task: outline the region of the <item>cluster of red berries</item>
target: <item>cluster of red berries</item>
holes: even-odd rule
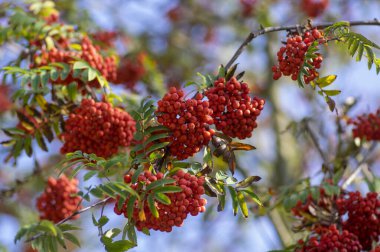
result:
[[[99,31],[91,35],[94,40],[100,42],[105,48],[110,47],[114,47],[114,42],[116,39],[118,35],[118,33],[114,31]]]
[[[212,111],[209,107],[209,101],[202,101],[203,95],[198,93],[193,99],[184,100],[184,94],[183,90],[178,90],[174,87],[171,87],[169,91],[162,99],[158,101],[158,108],[156,112],[158,122],[163,125],[169,128],[172,133],[168,140],[172,144],[169,145],[170,153],[175,156],[180,160],[185,159],[200,151],[202,147],[208,144],[214,134],[214,130],[209,128],[209,125],[213,124]]]
[[[183,16],[183,10],[181,6],[179,5],[170,9],[166,14],[166,15],[170,21],[174,23],[175,22],[179,21]]]
[[[127,89],[133,89],[138,81],[140,81],[144,75],[146,71],[143,63],[144,59],[147,56],[143,53],[139,53],[136,58],[126,58],[122,59],[119,66],[117,70],[117,79],[113,82],[116,84],[121,84],[125,85]]]
[[[353,135],[355,138],[357,137],[361,139],[364,139],[368,141],[380,141],[380,109],[379,109],[374,113],[373,113],[362,115],[355,119],[350,119],[347,123],[352,124],[356,127],[352,130]]]
[[[293,214],[293,215],[298,217],[303,218],[306,216],[313,216],[315,215],[312,210],[311,208],[316,208],[320,209],[318,211],[322,211],[322,208],[325,213],[330,213],[333,207],[334,203],[331,197],[327,196],[324,189],[320,187],[319,192],[319,199],[317,200],[313,198],[312,194],[309,194],[304,202],[300,200],[299,200],[296,204],[291,210]]]
[[[87,62],[94,68],[98,70],[107,80],[111,82],[115,80],[117,76],[117,72],[116,65],[114,57],[103,57],[100,52],[99,48],[93,45],[91,40],[87,37],[84,37],[81,42],[81,51],[71,51],[67,49],[60,49],[54,48],[48,51],[43,48],[40,55],[35,55],[35,62],[37,66],[41,66],[56,62],[61,62],[69,64],[77,59],[81,59]],[[74,81],[78,83],[81,86],[85,84],[79,77],[74,76],[74,72],[72,70],[67,78],[63,80],[59,78],[55,81],[53,81],[53,84],[60,84],[67,85]],[[101,88],[100,84],[97,79],[95,79],[87,83],[90,87],[97,88]],[[30,67],[34,67],[33,65]]]
[[[332,225],[325,229],[325,231],[319,236],[312,236],[305,243],[302,239],[298,243],[299,247],[294,250],[300,252],[306,252],[310,251],[321,252],[332,252],[337,251],[344,252],[342,251],[349,252],[361,252],[362,247],[358,240],[357,236],[351,233],[346,230],[340,232],[335,225]]]
[[[329,4],[329,0],[302,0],[301,3],[301,9],[305,12],[307,16],[314,18],[319,16],[325,11]]]
[[[286,46],[281,47],[277,54],[279,65],[272,67],[273,79],[275,80],[279,79],[282,75],[287,76],[291,76],[292,80],[297,80],[299,73],[304,62],[306,52],[310,46],[314,41],[318,41],[320,45],[325,42],[325,40],[321,32],[315,28],[305,32],[303,36],[299,35],[292,35],[287,39]],[[316,69],[319,69],[323,60],[322,56],[320,54],[316,54],[319,56],[307,62],[314,67],[308,69],[308,75],[303,77],[306,84],[318,77],[318,73]]]
[[[78,179],[73,179],[69,180],[65,175],[61,175],[58,179],[56,179],[49,177],[47,185],[44,192],[37,200],[37,207],[40,213],[40,219],[46,219],[52,221],[56,223],[70,216],[77,210],[81,208],[80,204],[81,200],[81,196],[75,196],[75,194],[79,192],[78,185]],[[71,218],[76,220],[80,215],[76,215]]]
[[[231,137],[237,137],[240,139],[244,139],[252,136],[252,132],[257,126],[256,120],[264,106],[265,100],[255,97],[252,99],[249,94],[250,91],[247,83],[241,83],[234,77],[226,82],[224,78],[220,78],[214,82],[214,87],[207,90],[205,94],[209,101],[210,107],[213,111],[212,115],[216,128],[225,134]]]
[[[256,1],[257,0],[240,0],[240,4],[242,9],[242,15],[245,17],[250,17],[253,13],[255,7]]]
[[[61,136],[64,142],[60,152],[64,153],[73,152],[79,150],[85,153],[93,153],[101,157],[107,158],[117,153],[119,147],[126,147],[130,145],[136,130],[135,125],[136,124],[132,117],[125,111],[114,107],[110,104],[105,102],[96,102],[91,99],[83,99],[80,106],[73,111],[65,122],[65,131]]]
[[[10,100],[8,94],[9,96],[9,90],[8,86],[4,85],[0,85],[0,113],[2,113],[7,111],[11,108],[12,104]]]
[[[205,211],[206,199],[200,197],[205,193],[203,185],[204,183],[204,178],[195,176],[184,172],[183,170],[179,170],[172,178],[176,180],[173,185],[181,187],[182,191],[175,193],[168,193],[167,195],[171,201],[170,205],[166,205],[158,201],[155,201],[155,207],[158,209],[159,217],[157,218],[153,216],[146,201],[143,202],[143,209],[139,209],[138,201],[135,202],[133,213],[133,218],[135,222],[136,228],[140,231],[145,228],[167,232],[171,232],[173,227],[175,226],[179,227],[183,225],[183,222],[190,213],[193,217],[194,216]],[[154,175],[148,171],[146,171],[138,176],[138,182],[130,186],[137,191],[141,191],[145,189],[144,186],[148,185],[152,182],[162,179],[164,176],[161,172]],[[115,203],[114,212],[119,215],[124,214],[125,218],[128,216],[127,209],[129,198],[128,198],[120,210],[118,207],[118,202]],[[125,175],[124,179],[124,183],[131,184],[131,175]]]
[[[373,192],[367,193],[366,197],[362,197],[360,192],[350,192],[347,197],[342,197],[336,201],[337,205],[340,214],[343,215],[348,213],[348,217],[343,223],[342,228],[356,235],[365,250],[370,250],[373,242],[378,242],[380,237],[380,198],[378,193]]]

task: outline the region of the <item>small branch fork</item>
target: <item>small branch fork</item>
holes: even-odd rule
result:
[[[297,24],[293,25],[285,26],[278,26],[272,27],[262,28],[256,31],[249,33],[249,34],[234,54],[233,56],[228,62],[225,67],[226,71],[228,70],[241,54],[247,45],[254,39],[259,36],[269,33],[281,31],[295,30],[303,28],[306,28],[310,26],[310,24],[301,25]],[[375,18],[374,20],[366,21],[350,21],[348,22],[349,26],[380,26],[380,22],[379,20]],[[328,23],[321,23],[312,25],[312,27],[321,28],[325,28],[330,26],[334,24],[334,22],[330,22]]]

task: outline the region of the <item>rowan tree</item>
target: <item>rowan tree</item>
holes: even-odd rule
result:
[[[247,0],[234,2],[180,1],[161,12],[170,32],[133,34],[119,24],[111,31],[96,25],[97,17],[86,14],[91,6],[85,6],[83,13],[76,1],[31,0],[24,3],[1,2],[0,49],[15,48],[1,66],[0,108],[4,166],[15,166],[11,169],[0,169],[0,181],[5,185],[0,190],[0,214],[11,214],[22,224],[13,241],[27,251],[71,251],[94,241],[80,238],[82,223],[91,223],[98,234],[100,250],[125,251],[137,247],[140,239],[155,241],[146,235],[160,231],[159,237],[172,236],[174,231],[188,225],[199,215],[204,217],[203,225],[224,212],[223,218],[236,218],[236,226],[253,218],[267,218],[276,231],[282,251],[378,251],[380,246],[380,181],[379,177],[380,103],[371,104],[365,99],[337,84],[340,80],[332,66],[335,59],[343,65],[352,58],[368,67],[369,73],[380,74],[379,36],[369,37],[367,30],[371,25],[377,34],[380,24],[377,16],[347,21],[335,14],[332,5],[342,13],[350,3],[340,5],[328,0],[293,0],[297,8],[293,10],[289,20],[269,16],[286,5],[288,1],[263,1]],[[21,170],[26,160],[34,165],[32,171],[16,179],[9,175]],[[243,57],[261,53],[255,48],[256,42],[264,54],[258,66]],[[309,115],[294,120],[289,114],[299,113],[303,105],[310,111]],[[362,113],[354,112],[357,105],[376,107]],[[194,248],[208,250],[201,236]],[[218,48],[223,57],[214,58],[209,48]],[[116,13],[118,5],[102,4]],[[379,8],[379,2],[367,3],[373,8]],[[233,249],[241,249],[232,238]],[[292,97],[287,90],[299,93]]]

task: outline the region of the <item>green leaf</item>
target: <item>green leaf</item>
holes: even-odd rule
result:
[[[238,200],[236,191],[232,186],[228,186],[228,187],[231,197],[233,209],[233,213],[235,217],[237,215],[238,207]]]
[[[237,197],[240,209],[242,213],[245,218],[248,218],[248,208],[246,203],[245,200],[243,193],[240,191],[237,192]]]
[[[87,69],[92,67],[87,63],[88,62],[83,61],[76,61],[73,65],[73,70],[80,69]]]
[[[257,176],[251,176],[237,183],[236,186],[237,189],[244,188],[248,187],[249,186],[253,183],[258,181],[261,180],[261,177]]]
[[[21,228],[17,233],[14,239],[14,243],[16,244],[19,240],[21,240],[22,237],[26,235],[26,233],[30,230],[30,226],[26,226],[26,227]]]
[[[85,180],[83,181],[87,181],[88,180],[97,174],[97,171],[93,171],[95,170],[91,171],[90,171],[85,174],[83,179]]]
[[[128,226],[128,230],[127,231],[129,232],[127,232],[129,240],[133,242],[135,244],[137,244],[137,237],[135,227],[131,222]]]
[[[80,243],[77,237],[74,235],[70,233],[63,233],[63,234],[65,238],[66,239],[73,243],[74,244],[79,247],[81,247],[80,244]]]
[[[218,201],[217,211],[220,212],[224,210],[226,201],[226,195],[224,194],[222,195],[217,195]]]
[[[253,192],[249,190],[240,190],[245,193],[252,198],[252,200],[256,202],[256,203],[262,207],[263,207],[263,205],[261,201],[257,195]]]
[[[163,204],[168,205],[172,204],[171,203],[171,201],[169,197],[162,193],[155,193],[155,199]]]
[[[316,85],[317,85],[321,88],[322,88],[326,87],[330,85],[336,80],[337,76],[338,75],[329,75],[321,78],[317,78],[319,79],[315,80]]]
[[[165,187],[161,187],[154,189],[155,194],[156,193],[172,193],[181,192],[182,190],[182,188],[177,186],[163,186]]]
[[[149,208],[152,214],[155,218],[159,218],[159,214],[157,209],[155,205],[155,200],[154,202],[153,196],[154,195],[150,194],[147,199],[148,205]]]
[[[373,64],[375,57],[375,56],[371,48],[367,46],[365,46],[364,49],[365,49],[368,60],[368,69],[370,70]]]
[[[90,81],[94,80],[97,76],[98,75],[97,71],[92,68],[89,68],[88,71],[88,76],[87,80]]]
[[[47,146],[46,145],[45,141],[40,131],[36,131],[35,134],[35,139],[36,139],[38,144],[41,149],[47,152],[48,150]]]
[[[174,183],[176,181],[173,179],[168,179],[167,178],[163,179],[157,180],[153,182],[148,185],[147,184],[146,191],[148,191],[161,186],[163,185],[170,184]]]
[[[127,208],[127,212],[128,220],[132,220],[133,213],[134,209],[135,202],[137,199],[137,197],[135,196],[131,196],[129,200],[128,199]]]
[[[323,90],[324,93],[329,96],[335,96],[340,94],[342,92],[339,90]]]
[[[120,252],[129,250],[131,248],[135,247],[135,244],[128,240],[118,240],[120,241],[116,241],[109,244],[106,244],[105,247],[108,252]]]
[[[105,236],[112,239],[117,236],[117,235],[121,233],[121,230],[118,228],[113,228],[105,232],[104,236]]]
[[[42,220],[40,223],[40,226],[45,227],[53,236],[57,236],[57,230],[54,224],[50,221],[46,220]]]

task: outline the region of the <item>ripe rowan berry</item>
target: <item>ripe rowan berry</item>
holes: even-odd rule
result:
[[[310,46],[314,41],[318,41],[320,44],[325,42],[322,33],[315,28],[312,30],[306,31],[303,36],[297,35],[290,35],[287,40],[286,46],[281,47],[277,54],[279,65],[272,67],[273,77],[274,81],[278,79],[283,75],[287,76],[291,76],[292,80],[297,80],[299,73],[304,62],[306,52]],[[323,60],[323,57],[317,53],[317,57],[307,62],[313,67],[307,70],[309,74],[304,76],[304,80],[306,84],[318,77],[319,75],[316,69],[319,69]]]
[[[123,58],[117,70],[117,77],[115,81],[113,82],[116,84],[121,84],[125,85],[126,88],[130,89],[134,89],[134,88],[138,81],[140,81],[144,75],[146,73],[145,68],[143,63],[146,56],[144,53],[139,53],[136,58]]]
[[[325,11],[329,4],[329,0],[301,0],[301,9],[305,12],[307,16],[314,18],[319,16],[323,14],[324,10]]]
[[[81,200],[81,196],[75,196],[75,194],[79,192],[78,185],[78,179],[73,179],[69,180],[65,175],[61,175],[58,179],[54,179],[53,177],[49,177],[46,188],[42,195],[37,198],[37,208],[40,213],[40,219],[46,219],[52,221],[56,223],[68,217],[81,208],[80,204]],[[71,218],[76,220],[80,216],[76,215]]]
[[[342,196],[336,203],[340,214],[343,215],[347,213],[349,217],[343,221],[342,227],[346,230],[357,236],[364,250],[370,250],[373,242],[378,242],[380,238],[380,198],[378,193],[373,192],[367,193],[366,197],[362,197],[359,191],[355,192],[351,192],[347,195]]]
[[[256,120],[264,106],[265,100],[256,97],[252,98],[249,95],[250,90],[249,89],[247,83],[241,83],[233,77],[227,83],[224,78],[220,78],[214,82],[214,86],[205,92],[208,99],[209,106],[213,111],[212,115],[216,129],[231,137],[237,137],[241,139],[247,138],[252,136],[252,132],[257,126]]]
[[[103,77],[112,82],[112,81],[116,80],[116,74],[117,76],[115,58],[113,57],[103,57],[100,52],[99,48],[95,47],[92,42],[88,37],[84,37],[81,42],[81,51],[71,51],[68,47],[61,49],[54,48],[50,50],[42,49],[40,53],[35,55],[34,63],[30,68],[47,65],[51,63],[60,62],[68,64],[79,59],[81,59],[89,63],[90,66],[96,69],[101,73]],[[80,78],[74,75],[72,68],[69,74],[63,81],[60,77],[56,80],[51,83],[56,84],[68,85],[75,81],[81,87],[85,84]],[[94,80],[88,82],[87,84],[91,87],[96,88],[100,88],[101,86],[98,80],[94,78]]]
[[[168,127],[172,134],[169,138],[164,141],[170,141],[169,149],[171,154],[181,160],[189,157],[200,151],[201,148],[209,143],[214,132],[215,131],[208,127],[213,123],[212,115],[212,111],[209,107],[209,101],[202,101],[203,95],[198,93],[194,99],[184,100],[184,92],[173,87],[171,87],[169,91],[158,103],[158,108],[156,112],[158,123]]]
[[[80,150],[85,153],[93,153],[100,157],[108,158],[118,152],[119,147],[128,147],[131,143],[134,134],[136,130],[135,124],[136,124],[132,117],[125,111],[118,108],[114,108],[111,104],[104,102],[96,102],[90,99],[83,99],[80,106],[73,111],[65,122],[65,129],[61,136],[64,142],[64,144],[61,149],[61,153],[73,152],[77,150]]]
[[[174,176],[165,178],[172,178],[176,181],[172,185],[178,186],[182,188],[181,192],[166,194],[171,202],[169,205],[163,204],[162,202],[155,200],[155,206],[159,214],[158,218],[152,215],[146,200],[143,201],[143,209],[139,209],[139,205],[137,199],[134,205],[133,213],[132,217],[139,232],[145,228],[167,232],[171,232],[173,227],[176,226],[180,227],[189,214],[194,216],[205,211],[206,199],[201,198],[205,191],[199,188],[204,184],[204,177],[197,177],[184,172],[183,170],[179,170]],[[158,173],[155,175],[147,171],[138,176],[138,182],[130,185],[132,189],[136,190],[140,195],[145,187],[154,181],[160,180],[164,178],[163,173]],[[120,209],[118,207],[118,197],[113,211],[119,215],[124,214],[125,217],[128,217],[127,207],[130,198],[129,196]],[[127,174],[124,178],[124,183],[131,184],[131,175]],[[141,211],[143,211],[143,215],[146,218],[141,218]]]
[[[349,124],[353,124],[354,126],[353,130],[352,131],[353,135],[355,138],[357,137],[361,139],[364,139],[368,141],[379,141],[380,139],[380,109],[379,109],[375,112],[377,113],[364,114],[354,119],[349,119]]]

